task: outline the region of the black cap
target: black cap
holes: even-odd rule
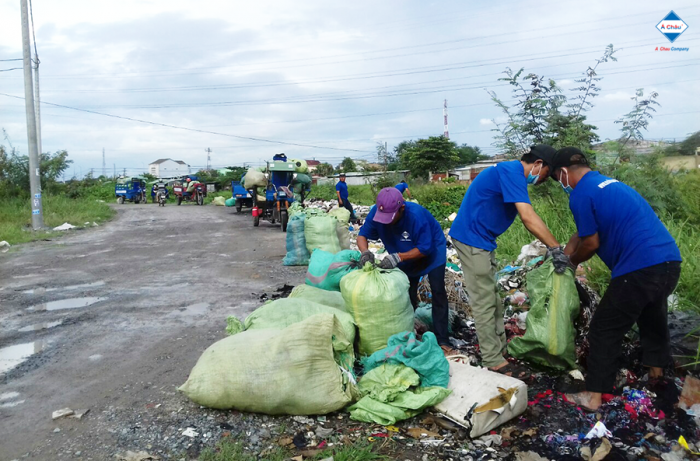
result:
[[[341,173],[340,172],[339,177],[344,177],[347,175],[345,173]]]
[[[581,150],[575,147],[566,147],[557,151],[551,166],[552,171],[562,167],[568,167],[574,165],[587,165],[589,164],[587,159]]]
[[[544,144],[538,144],[530,147],[529,153],[533,154],[544,161],[547,165],[551,166],[556,152],[554,148],[548,145]]]

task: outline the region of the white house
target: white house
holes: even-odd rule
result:
[[[168,159],[160,159],[149,164],[149,174],[153,175],[159,178],[166,179],[174,178],[189,174],[189,166],[184,161]]]

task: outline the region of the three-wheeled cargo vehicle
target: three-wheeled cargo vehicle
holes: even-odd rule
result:
[[[207,195],[207,190],[206,185],[197,180],[197,176],[187,175],[173,185],[173,192],[177,198],[177,205],[181,205],[182,201],[189,201],[194,202],[198,205],[204,205],[204,199]]]
[[[115,195],[119,204],[122,204],[126,201],[130,201],[137,204],[142,202],[147,204],[147,192],[145,179],[138,177],[132,177],[128,178],[120,178],[115,185]]]

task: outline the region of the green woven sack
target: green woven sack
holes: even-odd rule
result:
[[[295,287],[288,296],[288,298],[298,298],[335,308],[344,312],[348,312],[344,300],[340,292],[324,290],[313,286],[304,284]]]
[[[341,249],[337,233],[337,221],[333,218],[329,216],[313,216],[306,220],[304,232],[305,236],[307,248],[311,254],[316,249],[320,249],[334,254],[339,252]]]
[[[576,368],[575,339],[575,329],[574,322],[579,314],[580,302],[574,279],[573,269],[567,269],[565,274],[555,274],[551,259],[546,261],[539,267],[529,272],[527,276],[527,288],[530,301],[530,308],[526,321],[526,331],[523,336],[512,340],[508,346],[508,352],[515,357],[547,368],[564,371]]]
[[[256,329],[264,329],[268,328],[281,329],[291,325],[305,320],[315,315],[322,313],[328,313],[336,316],[340,323],[347,339],[354,344],[355,336],[355,326],[353,318],[349,313],[341,311],[335,308],[304,299],[296,298],[282,298],[265,304],[254,311],[245,319],[244,324],[246,331]]]
[[[197,404],[216,409],[230,409],[274,415],[307,415],[324,414],[342,409],[355,399],[357,391],[351,380],[351,375],[339,367],[339,361],[353,356],[352,343],[345,338],[343,329],[335,316],[330,314],[319,314],[281,330],[276,329],[250,330],[222,339],[206,349],[191,372],[189,378],[179,389]]]
[[[355,250],[344,250],[334,254],[318,249],[312,252],[306,276],[306,284],[326,290],[335,291],[340,291],[340,285],[342,278],[351,272],[356,270],[359,264],[360,252]]]
[[[305,213],[296,213],[288,221],[286,236],[286,247],[287,253],[283,260],[283,265],[287,266],[308,265],[310,254],[306,246],[306,242],[304,230],[305,224]]]
[[[359,353],[365,355],[370,355],[376,351],[387,346],[388,339],[394,334],[413,330],[414,324],[414,312],[409,297],[409,281],[405,273],[398,269],[388,270],[380,269],[372,264],[365,264],[364,268],[351,272],[343,277],[340,283],[340,289],[348,310],[352,315],[358,328],[359,338]]]
[[[351,419],[359,421],[384,425],[391,425],[419,414],[426,408],[436,405],[446,398],[452,391],[441,387],[425,387],[417,388],[420,380],[415,371],[408,367],[401,365],[385,364],[368,372],[361,380],[358,386],[363,398],[348,409]]]

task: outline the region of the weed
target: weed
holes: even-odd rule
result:
[[[76,226],[80,226],[87,222],[94,222],[101,223],[111,218],[115,212],[106,203],[91,199],[74,200],[64,196],[45,195],[43,198],[44,222],[46,226],[52,228],[67,222]],[[5,240],[12,245],[42,239],[57,234],[31,230],[31,211],[29,199],[9,198],[0,202],[0,241]]]
[[[292,451],[277,447],[263,457],[246,450],[241,442],[237,440],[229,438],[223,438],[214,449],[207,449],[200,456],[199,461],[255,461],[259,460],[270,461],[281,461],[288,459],[294,455]],[[390,459],[387,456],[377,453],[375,446],[365,442],[359,442],[348,446],[337,446],[326,449],[314,456],[311,460],[321,460],[332,456],[335,461],[381,461]]]

